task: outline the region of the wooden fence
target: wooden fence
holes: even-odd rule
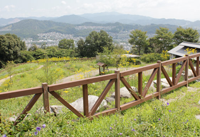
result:
[[[75,114],[79,117],[87,117],[91,119],[100,115],[106,115],[114,113],[118,111],[121,111],[142,103],[155,97],[160,99],[161,95],[173,90],[182,86],[189,86],[187,84],[200,78],[199,71],[199,59],[200,53],[191,55],[179,58],[162,62],[160,61],[154,64],[142,67],[136,68],[126,71],[121,72],[116,70],[115,73],[91,78],[69,82],[59,84],[47,85],[46,83],[42,84],[42,87],[39,87],[27,89],[0,93],[0,100],[30,95],[34,95],[33,97],[14,123],[15,126],[18,122],[20,118],[22,121],[27,113],[33,106],[43,93],[43,101],[45,112],[50,112],[49,101],[49,93],[55,97],[58,100]],[[54,91],[66,88],[76,87],[77,86],[82,86],[83,99],[83,103],[84,113],[82,114],[74,108],[66,101],[59,95]],[[89,112],[88,99],[88,84],[97,82],[104,81],[109,79],[109,81],[96,102]],[[96,113],[97,109],[103,100],[113,84],[114,84],[115,88],[115,108]],[[120,80],[124,84],[134,98],[134,100],[126,104],[120,105]],[[135,92],[127,81],[125,77],[133,74],[138,74],[138,93]],[[147,94],[150,86],[157,73],[157,91],[147,96]],[[144,71],[150,70],[153,69],[153,71],[147,83],[143,90],[143,81],[142,76]],[[170,86],[161,90],[161,72],[168,82]],[[172,80],[171,80],[164,67],[164,66],[168,65],[172,65]],[[195,77],[188,79],[188,73],[189,65]],[[182,65],[177,75],[176,74],[176,64],[182,61]],[[183,71],[185,67],[185,77],[183,82],[179,82],[179,80]],[[196,71],[192,62],[192,58],[196,58]]]

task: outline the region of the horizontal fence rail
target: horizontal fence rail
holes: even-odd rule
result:
[[[157,63],[143,67],[135,68],[131,70],[121,72],[117,69],[114,74],[111,74],[100,76],[69,82],[57,84],[49,85],[43,83],[41,87],[32,88],[26,89],[7,92],[0,93],[0,100],[8,99],[13,98],[30,95],[34,95],[26,107],[23,111],[18,117],[14,124],[15,125],[21,120],[23,120],[28,111],[32,108],[41,95],[43,95],[43,99],[44,109],[46,113],[50,112],[49,101],[49,92],[53,96],[59,101],[76,115],[79,117],[88,117],[89,119],[93,119],[93,117],[97,117],[100,115],[105,115],[112,114],[118,111],[122,111],[151,99],[156,98],[160,99],[161,95],[183,86],[189,86],[187,84],[200,78],[199,71],[199,59],[200,53],[187,56],[183,57],[161,62],[162,61],[158,61]],[[83,100],[83,114],[78,111],[73,107],[65,100],[61,96],[54,91],[67,88],[77,87],[75,86],[82,86]],[[109,81],[91,110],[89,110],[88,101],[88,84],[104,81],[107,80]],[[111,109],[96,113],[97,109],[98,108],[110,89],[114,84],[115,90],[115,108],[111,108]],[[133,97],[133,99],[131,102],[121,105],[120,104],[120,82],[125,86]],[[138,74],[138,93],[132,89],[125,76],[133,75],[134,74]],[[143,86],[143,72],[148,70],[152,70],[150,77],[144,88]],[[157,74],[156,82],[157,86],[156,88],[156,92],[148,95],[149,88],[156,76]],[[169,85],[170,86],[161,90],[161,73],[165,77]],[[171,78],[164,67],[171,64],[172,78]],[[190,66],[194,77],[188,79],[188,72]],[[176,75],[176,66],[178,63],[182,65],[178,73]],[[184,81],[180,82],[179,81],[184,69],[185,71]],[[196,69],[193,65],[192,59],[196,58],[195,59],[196,63]]]

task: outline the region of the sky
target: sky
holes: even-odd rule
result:
[[[43,16],[48,17],[57,17],[65,15],[69,15],[74,14],[78,15],[86,13],[114,12],[122,13],[126,14],[139,15],[147,16],[155,18],[165,18],[170,19],[168,18],[183,19],[193,21],[200,20],[200,0],[0,0],[0,18],[28,17],[39,17]]]

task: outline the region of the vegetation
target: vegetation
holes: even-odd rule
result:
[[[8,121],[8,118],[14,115],[18,115],[31,99],[31,97],[29,96],[18,98],[3,100],[0,105],[1,118],[0,129],[0,135],[15,136],[89,136],[167,136],[199,136],[200,121],[196,120],[194,116],[200,114],[198,102],[200,100],[199,89],[195,92],[189,92],[186,87],[183,87],[162,96],[162,97],[166,102],[155,99],[146,102],[121,112],[108,116],[96,118],[92,121],[85,118],[81,118],[77,119],[77,117],[67,109],[63,109],[64,113],[56,116],[49,114],[46,115],[34,113],[39,108],[43,106],[41,97],[29,112],[31,115],[26,118],[20,123],[16,127],[12,126],[13,122]],[[24,88],[28,88],[37,86],[41,84],[37,77],[44,74],[44,70],[40,69],[36,71],[33,70],[16,75],[12,78],[15,84],[8,85],[8,81],[5,81],[1,87],[2,92]],[[70,75],[81,72],[91,70],[88,66],[95,65],[96,62],[82,61],[81,63],[78,61],[72,61],[68,62],[60,62],[55,64],[50,62],[51,68],[55,69],[60,68],[67,72],[72,71]],[[58,91],[63,98],[70,103],[79,98],[82,97],[82,87],[75,87],[73,88],[65,89]],[[103,81],[88,85],[88,90],[90,95],[95,95],[99,96],[105,87],[108,81]],[[125,76],[126,80],[133,86],[137,87],[138,75]],[[50,105],[62,105],[52,96],[50,96]],[[129,102],[133,100],[133,98],[128,99],[121,99],[121,104]],[[190,84],[189,86],[195,88],[200,88],[199,82],[194,84]],[[143,80],[144,82],[148,81],[150,75],[144,75]],[[112,86],[107,96],[110,96],[114,90],[114,86]],[[116,105],[112,102],[107,109],[112,108]],[[61,75],[61,73],[55,73],[54,75]],[[171,103],[169,99],[175,99]],[[122,82],[119,87],[123,87]],[[15,71],[17,67],[12,69]],[[151,90],[148,94],[152,93]],[[63,72],[60,69],[59,72]]]

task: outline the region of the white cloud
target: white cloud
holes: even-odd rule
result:
[[[64,1],[60,2],[65,5],[66,5],[66,2]]]
[[[3,8],[7,11],[14,11],[15,5],[7,5]]]

